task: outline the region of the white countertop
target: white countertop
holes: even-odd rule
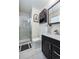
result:
[[[56,33],[50,34],[44,34],[46,33],[42,34],[48,37],[53,38],[60,41],[60,35],[54,34]]]

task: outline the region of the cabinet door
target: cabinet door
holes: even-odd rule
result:
[[[47,41],[45,41],[45,45],[46,55],[48,59],[51,59],[51,43]]]
[[[47,40],[44,38],[43,37],[42,44],[42,50],[44,54],[47,58],[47,59],[51,59],[51,43]]]
[[[60,59],[60,49],[53,44],[52,47],[52,59]]]

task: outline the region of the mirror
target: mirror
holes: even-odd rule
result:
[[[49,13],[48,17],[49,15],[48,19],[49,17],[48,23],[49,25],[56,24],[60,23],[59,16],[60,18],[60,1],[58,1],[48,9],[48,15]]]

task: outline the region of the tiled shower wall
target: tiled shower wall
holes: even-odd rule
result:
[[[19,16],[19,40],[21,40],[30,41],[31,37],[31,18],[29,17],[30,16],[23,13],[22,12]]]

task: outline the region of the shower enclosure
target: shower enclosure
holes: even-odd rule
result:
[[[29,45],[26,45],[30,43],[31,44],[32,41],[32,38],[31,38],[31,18],[29,16],[24,16],[24,15],[19,16],[19,48],[21,50],[23,45],[24,46],[25,45],[25,47],[23,47],[23,49],[27,49],[27,48],[30,48]],[[31,46],[31,45],[30,46]]]

